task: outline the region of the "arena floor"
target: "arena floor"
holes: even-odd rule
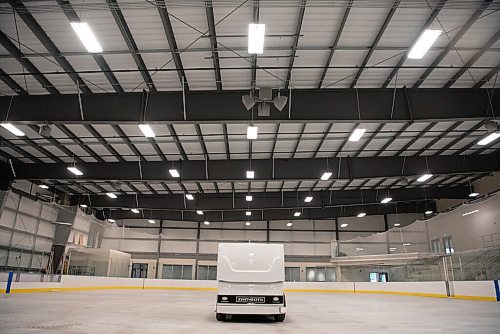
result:
[[[194,333],[198,334],[225,333],[315,333],[418,333],[499,333],[500,323],[500,303],[386,295],[299,293],[287,293],[288,314],[284,323],[276,323],[265,317],[238,317],[226,322],[216,322],[214,314],[215,291],[198,291],[108,290],[102,291],[36,293],[0,295],[0,333],[134,333]]]

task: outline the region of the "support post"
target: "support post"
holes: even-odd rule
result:
[[[202,223],[198,222],[197,230],[196,247],[195,265],[194,272],[194,276],[195,280],[198,280],[198,271],[199,253],[199,246],[201,231],[201,224]]]

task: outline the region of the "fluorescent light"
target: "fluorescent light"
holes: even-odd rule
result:
[[[199,215],[203,215],[203,211],[202,210],[198,210],[195,212]]]
[[[16,127],[10,123],[2,123],[1,126],[13,134],[17,136],[25,136],[25,133],[20,130]]]
[[[250,171],[246,171],[246,178],[249,179],[254,179],[255,173],[254,171],[248,170]]]
[[[177,169],[170,169],[169,172],[172,177],[176,178],[180,177],[180,175]]]
[[[137,209],[134,208],[130,210],[132,211],[132,212],[136,214],[138,214],[140,211]]]
[[[294,211],[294,217],[300,217],[301,216],[301,212],[300,211],[296,211],[295,213]]]
[[[286,226],[289,227],[290,227],[294,224],[292,222],[288,222]]]
[[[313,197],[312,196],[308,196],[303,200],[307,203],[308,203],[312,201],[313,199]]]
[[[347,227],[349,225],[346,223],[342,224],[341,223],[341,228]]]
[[[107,196],[113,199],[117,198],[117,196],[113,193],[109,192],[105,194],[107,195]]]
[[[408,54],[408,59],[422,59],[427,52],[440,35],[441,35],[442,31],[438,30],[426,29],[421,35],[411,49]]]
[[[477,143],[478,145],[483,146],[487,145],[497,139],[500,138],[500,132],[493,132],[482,139]]]
[[[433,211],[432,210],[428,210],[424,212],[426,213],[424,214],[429,215],[433,213]]]
[[[479,212],[479,210],[477,209],[475,210],[473,210],[462,214],[463,216],[467,216],[471,214],[473,214]]]
[[[358,128],[354,130],[349,137],[349,139],[348,140],[352,142],[356,142],[360,140],[360,139],[363,135],[365,133],[366,129]]]
[[[258,136],[258,127],[256,126],[248,126],[247,129],[247,139],[252,140],[256,140]]]
[[[146,137],[151,138],[155,137],[155,133],[154,132],[150,126],[151,125],[145,124],[140,124],[138,125],[140,129],[144,135]]]
[[[78,168],[74,167],[67,167],[68,170],[74,174],[78,176],[84,175],[83,174]]]
[[[245,222],[247,223],[244,225],[249,226],[252,224],[250,222]]]
[[[47,189],[50,187],[44,184],[42,184],[38,186],[43,189]]]
[[[189,200],[194,200],[194,196],[191,194],[186,194],[186,198]]]
[[[246,198],[245,198],[247,202],[251,202],[253,200],[253,196],[251,195],[246,195]]]
[[[395,247],[390,247],[389,250],[391,252],[395,251],[397,248]]]
[[[151,219],[150,219],[147,221],[151,224],[155,224],[155,220]]]
[[[367,216],[366,215],[366,213],[364,212],[362,212],[358,214],[357,217],[360,218]]]
[[[80,207],[82,208],[86,208],[89,207],[85,204],[80,204]]]
[[[111,223],[115,223],[116,221],[113,219],[110,218],[106,220]]]
[[[365,249],[356,247],[355,250],[358,251],[362,251]]]
[[[433,177],[433,174],[425,174],[421,176],[416,180],[419,182],[424,182],[428,180]]]
[[[394,226],[396,227],[398,227],[402,224],[398,223],[395,223]]]
[[[322,176],[321,175],[321,180],[325,181],[329,179],[332,175],[332,173],[330,172],[324,172]]]
[[[387,203],[393,200],[392,199],[391,197],[387,197],[381,200],[382,205],[383,204]]]
[[[248,31],[248,54],[262,54],[263,52],[264,41],[265,31],[265,24],[250,23]]]
[[[472,192],[467,196],[471,197],[475,197],[479,196],[479,193],[475,192]]]
[[[251,216],[252,212],[251,214],[251,211],[246,211],[245,215],[246,213],[246,216]]]
[[[97,40],[90,27],[86,22],[71,22],[71,26],[89,53],[100,53],[104,51],[101,46]]]
[[[403,246],[411,246],[411,243],[403,243]]]
[[[204,221],[204,225],[210,225],[210,222],[208,221]]]

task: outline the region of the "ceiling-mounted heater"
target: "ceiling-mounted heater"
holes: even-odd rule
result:
[[[258,96],[251,94],[242,96],[242,102],[247,110],[249,110],[257,104],[257,112],[258,116],[266,117],[270,116],[270,108],[271,102],[278,111],[282,111],[288,101],[288,97],[284,96],[281,96],[279,89],[278,94],[273,99],[273,89],[269,87],[260,87],[258,90]]]

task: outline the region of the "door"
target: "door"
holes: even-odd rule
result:
[[[131,277],[134,278],[147,278],[148,264],[146,263],[134,263],[132,264],[132,268]]]

